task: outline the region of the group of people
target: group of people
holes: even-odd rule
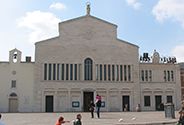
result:
[[[89,105],[89,109],[91,113],[91,117],[94,118],[94,115],[95,105],[96,104],[97,117],[100,118],[100,114],[101,100],[101,96],[100,96],[97,94],[95,104],[93,102],[92,100]],[[70,123],[70,121],[68,121],[64,120],[64,117],[62,116],[60,116],[56,122],[56,124],[54,125],[63,125],[65,123]],[[81,118],[82,118],[81,114],[77,114],[76,118],[77,119],[73,121],[73,125],[82,125]],[[0,125],[5,125],[1,122],[1,118],[2,116],[0,113]]]
[[[96,107],[97,117],[100,118],[100,110],[102,101],[101,100],[101,96],[97,94],[96,99],[95,104],[93,103],[92,99],[89,105],[89,110],[91,113],[91,117],[94,118],[94,114],[95,106],[96,103]]]
[[[91,113],[91,117],[94,118],[94,115],[95,105],[96,103],[96,107],[97,117],[100,118],[100,114],[101,100],[101,96],[97,94],[95,103],[91,100],[90,104],[89,105],[89,110]],[[76,119],[73,123],[73,125],[82,125],[81,118],[82,118],[81,114],[77,114]],[[55,125],[63,125],[65,123],[70,123],[70,121],[65,121],[63,117],[61,115],[57,121]]]
[[[73,125],[82,125],[81,118],[82,118],[81,114],[77,114],[76,119],[77,120],[73,121]],[[70,123],[70,121],[66,121],[65,122],[64,117],[60,116],[55,125],[63,125],[65,123]]]
[[[97,94],[96,98],[95,103],[91,100],[89,106],[89,110],[91,113],[91,118],[94,118],[94,112],[96,106],[97,117],[100,118],[100,114],[101,102],[102,101],[101,96]],[[77,114],[76,119],[73,123],[73,125],[82,125],[81,118],[82,118],[81,114]],[[55,125],[63,125],[65,123],[70,123],[70,121],[65,121],[63,117],[61,115],[57,121]]]
[[[96,104],[97,117],[100,118],[100,114],[101,100],[101,96],[100,96],[97,94],[95,104],[93,102],[92,100],[89,105],[89,110],[91,113],[91,117],[94,118],[94,115],[95,105]],[[184,101],[182,101],[182,106],[180,110],[179,111],[179,120],[177,125],[184,125]],[[81,114],[77,114],[76,118],[77,119],[73,121],[73,125],[82,125],[81,118],[82,118]],[[65,122],[64,117],[60,116],[55,125],[63,125],[65,123],[70,123],[70,121],[66,121]],[[1,122],[1,118],[2,116],[0,113],[0,125],[5,125],[5,124]]]

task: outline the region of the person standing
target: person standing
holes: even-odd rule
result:
[[[94,111],[95,105],[92,100],[91,102],[90,100],[89,109],[90,113],[91,111],[91,118],[94,118]]]
[[[97,94],[96,97],[96,102],[100,100],[101,100],[101,96]]]
[[[81,114],[77,114],[76,119],[73,123],[75,123],[72,125],[82,125],[81,118],[82,118]]]
[[[136,111],[139,112],[141,111],[140,105],[139,103],[136,107]]]
[[[0,113],[0,125],[5,125],[2,121],[1,123],[1,119],[2,115]]]
[[[181,125],[184,125],[184,101],[182,101],[182,106],[180,110],[179,111],[179,119],[178,123]]]
[[[97,94],[96,99],[96,105],[97,113],[97,117],[100,118],[100,114],[101,102],[101,96]]]

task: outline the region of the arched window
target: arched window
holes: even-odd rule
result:
[[[8,96],[13,97],[17,97],[17,94],[16,93],[12,93]]]
[[[17,61],[17,54],[18,54],[16,50],[13,54],[13,62],[16,63]]]
[[[88,58],[86,60],[85,58],[84,65],[84,77],[85,75],[84,79],[87,80],[92,80],[93,78],[93,63],[92,59]]]

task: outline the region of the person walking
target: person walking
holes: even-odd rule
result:
[[[91,118],[94,118],[94,113],[95,105],[91,99],[89,106],[89,110],[91,113]]]
[[[97,113],[97,117],[100,118],[100,114],[101,102],[101,96],[97,94],[96,99],[96,107]]]
[[[0,113],[0,125],[5,125],[1,120],[2,115]]]
[[[69,123],[71,121],[64,121],[64,119],[61,115],[61,118],[60,116],[55,125],[63,125],[65,123]]]

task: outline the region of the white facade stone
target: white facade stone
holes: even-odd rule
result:
[[[34,63],[32,62],[21,62],[21,53],[19,50],[15,49],[14,48],[11,52],[10,50],[9,62],[0,62],[0,80],[1,78],[0,85],[0,99],[1,97],[0,106],[0,112],[32,112],[33,110],[33,103],[34,105],[33,96],[33,90],[34,76],[33,78],[34,70]],[[13,100],[12,104],[15,105],[16,102],[17,104],[17,108],[16,106],[11,108],[10,100],[12,99]],[[12,85],[12,81],[16,81],[15,85],[13,88]],[[9,96],[13,93],[14,93],[18,96]],[[16,52],[17,56],[18,57],[14,57],[14,52]],[[14,62],[15,58],[17,58],[17,61]]]
[[[95,101],[96,94],[102,95],[102,111],[124,111],[124,107],[127,103],[130,111],[135,111],[137,105],[140,104],[142,110],[146,111],[151,110],[161,110],[157,108],[159,102],[164,104],[171,100],[174,104],[176,109],[178,109],[180,105],[181,92],[180,77],[180,70],[178,64],[159,63],[158,59],[155,64],[150,62],[145,63],[139,61],[139,57],[138,46],[119,39],[117,37],[117,26],[105,21],[92,16],[89,13],[88,15],[67,21],[59,23],[59,36],[57,37],[41,41],[35,44],[35,62],[21,62],[21,52],[16,49],[10,51],[10,58],[9,62],[0,62],[1,83],[0,86],[0,96],[3,101],[0,102],[0,112],[10,112],[9,102],[11,92],[17,94],[17,96],[12,98],[18,99],[18,112],[57,112],[84,111],[88,111],[88,102],[91,100]],[[11,88],[11,80],[16,80],[17,85],[16,88]],[[12,58],[17,54],[15,63]],[[145,107],[145,95],[148,99]],[[164,72],[169,73],[169,75],[164,76]],[[16,70],[16,75],[11,73]]]

